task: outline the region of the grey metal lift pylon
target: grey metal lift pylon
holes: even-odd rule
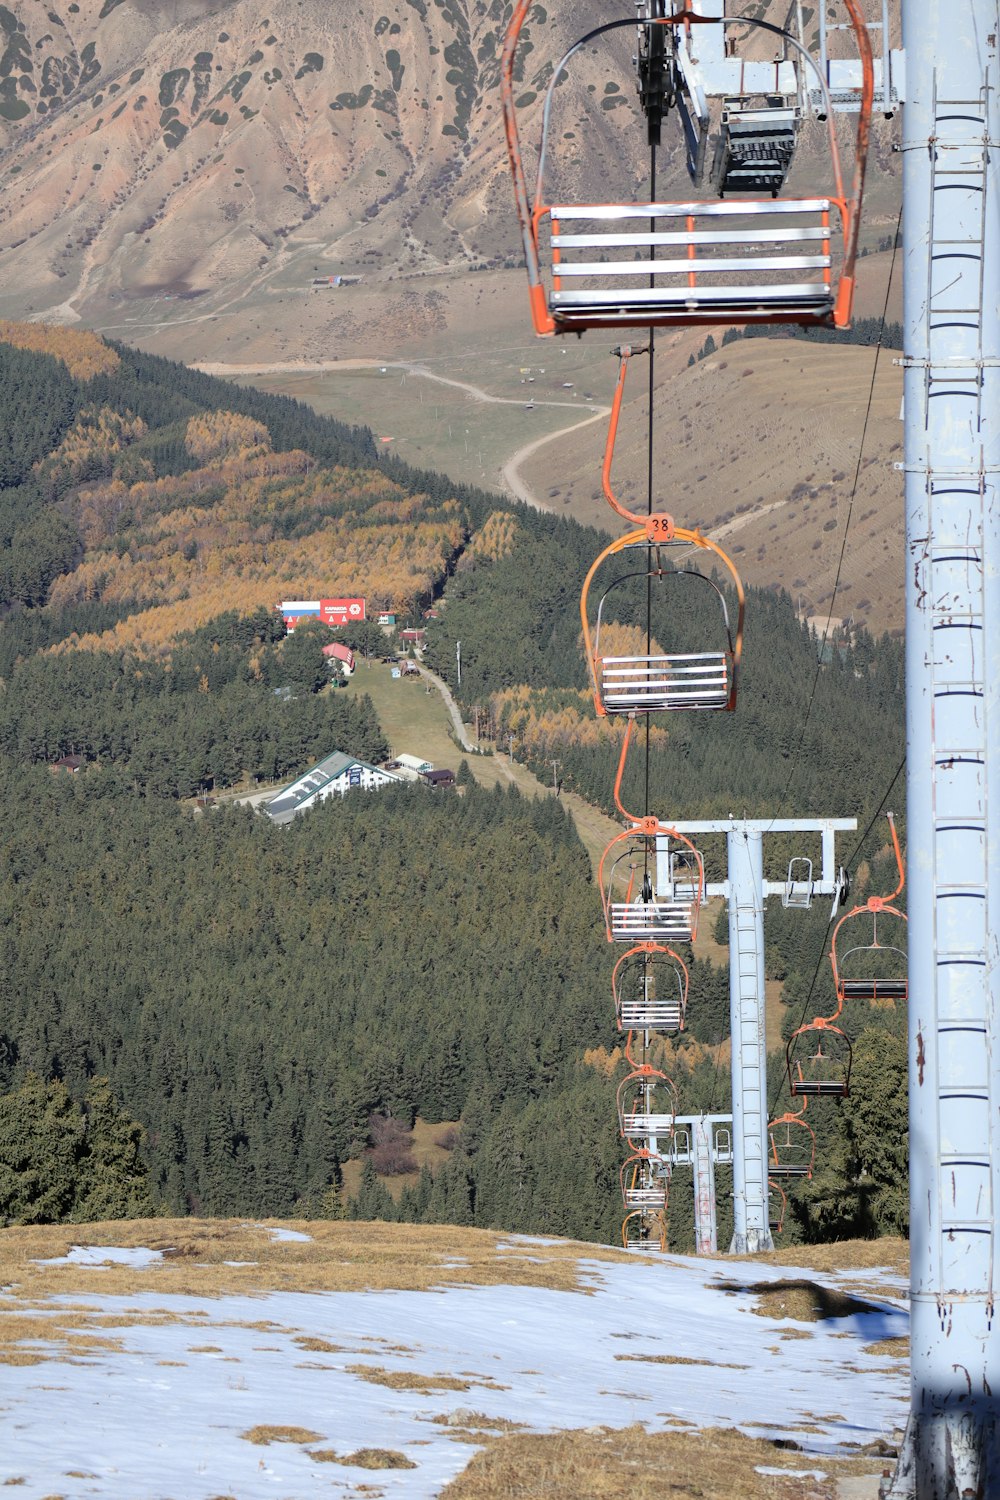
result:
[[[703,1114],[676,1117],[669,1159],[672,1167],[691,1165],[693,1173],[695,1253],[700,1255],[715,1254],[718,1248],[715,1179],[715,1165],[732,1164],[732,1114]]]
[[[768,1165],[763,914],[765,897],[784,893],[786,883],[763,880],[763,838],[766,833],[802,832],[822,834],[821,874],[813,883],[814,894],[835,896],[841,887],[835,860],[835,832],[857,829],[857,819],[729,819],[681,821],[670,825],[685,835],[726,834],[727,843],[727,879],[706,884],[706,897],[725,897],[729,914],[730,1006],[732,1049],[734,1231],[729,1253],[756,1253],[773,1248],[768,1211]]]
[[[997,1216],[1000,1194],[1000,573],[1000,4],[991,0],[902,0],[907,100],[903,111],[904,447],[906,537],[907,878],[909,922],[911,1362],[911,1411],[896,1473],[882,1492],[893,1500],[990,1500],[1000,1494],[1000,1333],[995,1304],[1000,1278]]]

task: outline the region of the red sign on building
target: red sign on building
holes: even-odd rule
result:
[[[365,598],[340,598],[338,599],[325,599],[320,601],[320,618],[327,624],[334,627],[366,620]]]

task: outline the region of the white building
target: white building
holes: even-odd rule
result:
[[[415,756],[404,753],[396,756],[388,764],[398,778],[414,782],[418,781],[421,776],[434,769],[432,763]]]
[[[401,777],[339,752],[334,752],[309,770],[266,803],[263,809],[276,824],[286,824],[298,815],[331,795],[343,796],[353,789],[372,790],[401,781]]]

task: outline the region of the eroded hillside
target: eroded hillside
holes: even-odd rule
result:
[[[157,309],[160,320],[217,315],[238,303],[243,323],[296,327],[316,316],[313,280],[342,276],[383,283],[450,267],[463,270],[500,265],[517,257],[498,96],[500,47],[511,8],[509,0],[407,0],[401,5],[333,8],[319,0],[273,0],[266,17],[247,1],[25,0],[15,11],[0,5],[0,140],[8,181],[0,203],[1,310],[11,316],[50,314],[103,326]],[[631,64],[634,34],[617,32],[574,59],[572,89],[557,89],[551,161],[566,187],[615,197],[646,170]],[[589,25],[606,17],[594,0],[566,15],[535,4],[522,37],[518,103],[533,134],[554,59]],[[202,358],[212,346],[211,329],[191,330]],[[345,332],[363,339],[366,311]],[[198,301],[197,310],[161,305],[177,298]],[[679,134],[663,161],[678,157]],[[892,165],[880,147],[881,170]]]

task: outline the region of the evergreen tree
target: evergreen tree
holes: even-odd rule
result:
[[[84,1148],[85,1122],[64,1083],[57,1080],[47,1083],[31,1072],[18,1090],[0,1097],[0,1224],[40,1224],[61,1222],[72,1214],[78,1189],[78,1163]]]
[[[71,1216],[74,1221],[87,1222],[150,1216],[153,1211],[146,1166],[140,1154],[145,1131],[116,1104],[107,1078],[92,1080],[84,1101],[85,1131],[82,1154],[77,1175]]]
[[[363,1169],[358,1194],[348,1202],[348,1217],[357,1220],[392,1222],[396,1217],[395,1205],[385,1186],[380,1181],[371,1162],[366,1160]]]

